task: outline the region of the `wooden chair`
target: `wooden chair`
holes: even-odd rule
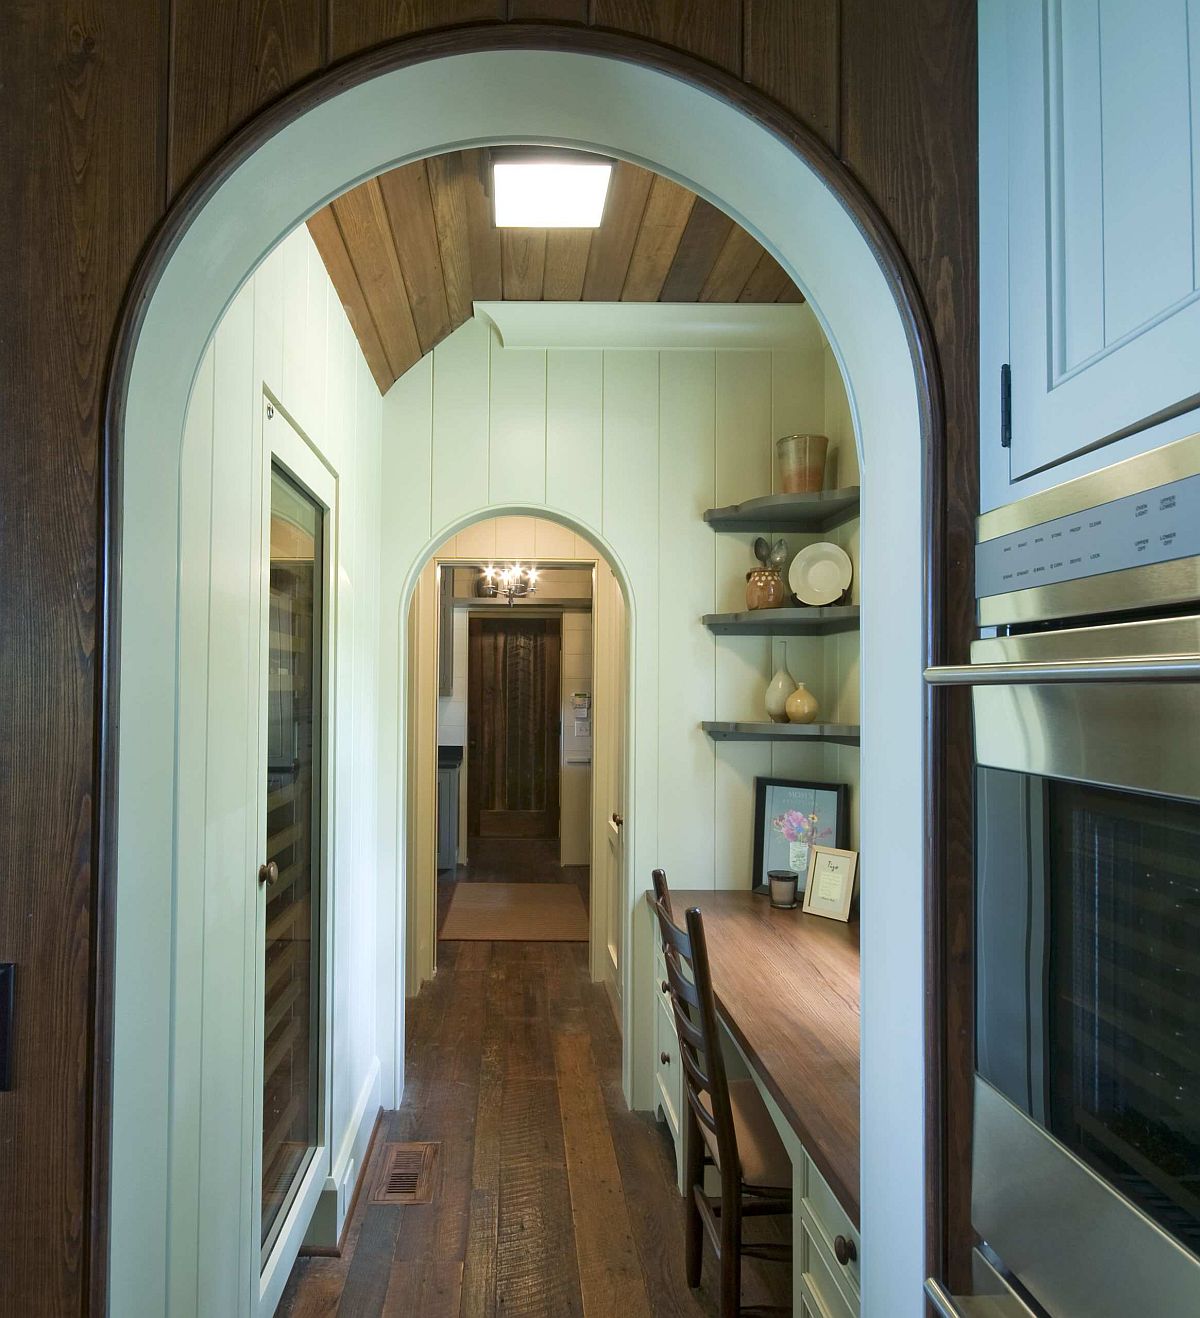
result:
[[[746,1244],[742,1239],[743,1217],[792,1214],[792,1166],[787,1153],[753,1080],[728,1080],[721,1048],[702,914],[697,907],[686,911],[686,930],[675,923],[665,871],[653,871],[656,914],[662,939],[669,994],[679,1043],[687,1110],[683,1139],[687,1194],[686,1239],[686,1276],[691,1288],[700,1286],[704,1235],[708,1235],[721,1268],[721,1318],[732,1318],[740,1313],[742,1256],[785,1262],[791,1255],[790,1246],[780,1243]],[[715,1166],[720,1178],[719,1196],[705,1193],[705,1168]],[[756,1313],[791,1313],[791,1308],[755,1309]]]

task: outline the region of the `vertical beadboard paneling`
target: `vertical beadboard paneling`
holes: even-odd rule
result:
[[[472,319],[440,344],[433,353],[433,422],[432,521],[435,530],[464,515],[488,506],[489,469],[489,363],[491,332],[488,326]]]
[[[204,924],[203,1023],[199,1252],[199,1312],[234,1313],[242,1311],[242,1254],[249,1249],[249,1222],[241,1218],[246,1148],[229,1132],[241,1132],[249,1090],[243,1070],[246,1033],[254,1011],[245,977],[247,944],[254,928],[247,860],[248,813],[257,810],[258,784],[246,781],[251,739],[257,748],[257,715],[249,709],[251,628],[258,618],[258,597],[251,580],[259,559],[258,547],[250,543],[258,474],[254,472],[252,434],[253,300],[249,287],[235,300],[218,327],[215,344],[213,491],[208,689],[208,765],[205,806],[207,832]]]
[[[550,349],[547,354],[546,469],[546,502],[550,507],[560,509],[589,527],[600,527],[602,518],[603,420],[603,355],[600,351]]]
[[[751,498],[771,490],[771,354],[766,352],[716,353],[715,429],[715,503],[720,506]],[[749,881],[752,862],[753,778],[771,773],[771,743],[720,743],[715,746],[714,846],[716,887],[744,887]],[[723,719],[757,719],[764,716],[762,704],[770,671],[771,649],[769,638],[728,636],[715,638],[715,683],[718,715]],[[751,547],[753,534],[716,534],[716,591],[718,611],[732,611],[745,608],[745,575],[756,563]]]
[[[633,582],[635,619],[635,668],[630,683],[636,726],[644,730],[629,751],[634,777],[626,789],[632,810],[643,793],[658,793],[658,743],[653,731],[658,722],[656,658],[659,654],[657,561],[659,549],[659,353],[619,350],[604,352],[604,488],[603,533],[610,544],[617,546]],[[652,812],[640,812],[633,829],[635,854],[625,860],[634,875],[644,875],[657,863],[658,835]]]
[[[334,859],[332,897],[334,1028],[330,1121],[331,1153],[361,1158],[366,1138],[351,1122],[365,1083],[375,1067],[377,809],[378,797],[380,522],[382,404],[336,296],[303,229],[268,256],[222,318],[201,368],[188,411],[182,470],[179,712],[181,733],[177,860],[179,868],[176,963],[180,968],[175,1000],[175,1090],[168,1286],[170,1314],[249,1312],[256,1250],[250,1239],[254,1195],[249,1151],[260,1137],[253,1125],[261,1043],[253,1025],[261,1008],[253,972],[260,950],[253,872],[261,856],[259,700],[263,655],[260,606],[263,484],[268,471],[261,420],[264,383],[339,473],[338,593],[336,597],[331,738]],[[429,452],[428,406],[420,428]],[[429,479],[421,505],[428,526]]]
[[[491,408],[489,482],[489,504],[544,504],[546,495],[547,394],[546,387],[547,352],[535,349],[504,349],[493,343],[491,358]]]
[[[308,429],[312,426],[311,364],[306,353],[309,345],[308,324],[308,281],[310,269],[307,235],[304,230],[295,230],[280,245],[282,265],[282,291],[283,355],[280,379],[281,401],[286,398],[286,407],[303,429]]]
[[[393,385],[382,402],[383,425],[386,436],[381,455],[383,488],[386,492],[382,530],[387,569],[403,578],[405,567],[430,538],[433,477],[434,379],[435,361],[433,355],[426,355]]]
[[[673,883],[688,888],[709,888],[714,882],[713,848],[707,818],[715,789],[713,745],[700,726],[702,719],[717,717],[713,637],[699,619],[715,610],[716,536],[703,520],[704,510],[713,505],[715,470],[715,353],[699,351],[660,354],[659,547],[659,762],[663,769],[659,781],[659,858]]]

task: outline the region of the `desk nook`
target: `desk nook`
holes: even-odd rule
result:
[[[813,1318],[851,1318],[859,1313],[859,926],[793,910],[774,909],[765,896],[745,891],[672,891],[668,894],[673,925],[684,931],[689,925],[686,912],[699,910],[724,1063],[735,1109],[739,1082],[751,1081],[791,1164],[794,1313]],[[675,1141],[681,1193],[689,1197],[685,1071],[662,929],[654,928],[656,998],[655,1101]],[[734,1125],[754,1120],[737,1112]],[[653,894],[646,895],[655,925]],[[759,1145],[764,1141],[750,1130],[747,1137]],[[739,1148],[746,1176],[748,1155]]]

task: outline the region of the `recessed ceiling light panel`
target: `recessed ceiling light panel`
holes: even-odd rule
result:
[[[613,167],[612,162],[594,157],[548,154],[511,158],[496,153],[493,157],[493,195],[495,224],[499,227],[532,228],[595,228],[600,225]]]

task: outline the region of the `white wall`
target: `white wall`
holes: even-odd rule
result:
[[[704,719],[764,718],[761,699],[773,669],[769,638],[715,637],[699,621],[706,612],[743,610],[753,535],[716,534],[702,521],[705,508],[766,494],[775,487],[774,439],[794,431],[824,431],[828,412],[838,423],[834,467],[852,476],[857,469],[844,392],[823,337],[808,308],[799,308],[804,330],[780,350],[510,349],[479,319],[466,323],[400,379],[385,398],[383,472],[385,562],[385,617],[398,616],[405,571],[462,519],[488,508],[545,510],[569,520],[612,557],[630,592],[634,642],[632,771],[625,841],[634,891],[641,892],[653,867],[661,864],[681,888],[744,887],[752,881],[752,777],[770,773],[823,780],[838,772],[857,782],[856,751],[712,742],[699,726]],[[793,641],[786,646],[795,677],[812,682],[826,717],[857,723],[857,638]],[[400,681],[398,653],[384,658],[384,686]],[[821,536],[794,537],[791,550]],[[381,873],[396,863],[386,854]]]
[[[307,230],[300,227],[269,255],[226,312],[202,360],[187,415],[182,454],[180,581],[179,767],[177,788],[176,921],[168,1314],[220,1317],[258,1312],[258,1245],[252,1238],[257,1187],[252,1177],[259,1015],[254,969],[261,954],[260,897],[254,879],[264,846],[260,744],[261,599],[264,582],[262,511],[271,437],[286,420],[262,421],[265,390],[336,477],[337,536],[332,614],[331,825],[332,1022],[322,1210],[327,1236],[338,1230],[347,1200],[343,1184],[359,1167],[380,1101],[375,1012],[375,876],[378,748],[379,500],[381,400]],[[300,1222],[289,1233],[279,1281],[285,1278],[307,1224]],[[119,1300],[114,1288],[114,1313],[144,1312]]]

